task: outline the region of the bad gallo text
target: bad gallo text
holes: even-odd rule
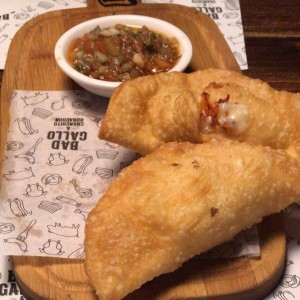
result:
[[[47,138],[52,141],[51,145],[52,149],[74,150],[78,150],[79,142],[81,141],[85,141],[87,138],[87,132],[85,131],[76,131],[70,130],[70,126],[83,126],[84,124],[83,119],[81,118],[57,118],[54,124],[55,126],[59,126],[66,125],[66,130],[57,130],[49,131],[47,135]]]

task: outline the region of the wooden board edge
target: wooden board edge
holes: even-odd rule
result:
[[[196,265],[199,267],[197,275],[201,277],[207,290],[207,300],[255,300],[261,299],[270,293],[278,283],[282,275],[284,268],[286,245],[285,237],[282,227],[281,216],[277,214],[265,218],[262,223],[258,224],[259,233],[264,237],[263,242],[261,246],[262,254],[260,258],[217,259],[205,263],[201,271],[204,262],[196,258]],[[27,257],[29,261],[28,266],[24,262],[24,257],[12,257],[13,267],[17,281],[25,295],[35,299],[47,299],[42,291],[33,291],[30,287],[30,276],[26,276],[29,264],[33,278],[36,276],[47,285],[46,291],[54,289],[56,294],[55,299],[66,299],[72,295],[73,299],[96,299],[92,289],[88,284],[88,280],[81,284],[86,284],[80,291],[76,287],[72,282],[69,285],[59,284],[51,277],[56,274],[51,274],[51,270],[47,270],[51,264],[57,264],[59,269],[59,264],[81,264],[80,269],[84,271],[83,261],[75,260],[69,260],[58,258],[54,258],[45,260],[41,257]],[[231,260],[235,260],[236,264],[235,268],[240,268],[246,265],[251,268],[251,274],[243,274],[243,277],[251,275],[255,277],[255,283],[246,287],[241,291],[234,291],[229,294],[212,292],[209,280],[205,275],[205,266],[216,264],[220,266],[217,270],[221,272]],[[155,290],[161,286],[161,281],[172,281],[172,276],[176,278],[176,273],[170,273],[161,276],[149,282],[141,289],[133,293],[128,299],[139,299],[141,295],[148,294],[144,291]],[[235,275],[233,269],[225,281],[220,282],[220,284],[230,285],[236,280],[242,279]],[[160,297],[152,299],[168,299],[169,294],[167,290],[166,294],[162,293]],[[276,255],[269,255],[274,247],[277,247]],[[191,293],[193,299],[205,299],[203,298]],[[183,269],[184,273],[185,264],[182,268],[176,271],[178,275]],[[268,266],[269,274],[266,273],[266,264]],[[177,298],[180,299],[190,299],[187,297]],[[190,260],[187,264],[194,264]],[[44,276],[48,272],[48,277]],[[171,295],[171,299],[175,298]]]
[[[59,15],[60,15],[64,12],[55,12]],[[13,263],[16,264],[16,259],[15,258],[11,259],[15,262]],[[1,139],[1,143],[3,141],[2,137]],[[21,286],[23,284],[20,280]],[[2,98],[2,92],[1,94],[1,100]],[[24,27],[24,31],[26,28],[27,27]],[[18,278],[18,274],[16,277]],[[30,28],[27,29],[30,30]],[[39,20],[34,20],[37,21]],[[212,299],[214,298],[209,298]],[[229,298],[232,299],[234,298]],[[161,5],[160,3],[159,5]],[[218,299],[220,299],[219,297]],[[251,299],[253,299],[252,297]],[[5,77],[5,74],[4,75]],[[2,103],[2,100],[1,101]],[[2,120],[1,121],[2,123]],[[2,129],[2,126],[1,127]],[[279,269],[278,270],[279,272]]]

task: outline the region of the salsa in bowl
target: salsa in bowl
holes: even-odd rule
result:
[[[165,72],[171,70],[175,65],[180,56],[179,51],[178,42],[176,38],[169,38],[162,34],[151,30],[145,25],[141,27],[118,24],[114,26],[102,29],[98,24],[94,29],[80,37],[72,40],[68,53],[68,59],[71,65],[79,72],[92,78],[109,81],[126,81],[141,76],[149,75],[161,72]]]
[[[109,97],[117,86],[123,82],[138,77],[161,72],[178,71],[182,71],[186,68],[192,57],[192,45],[185,33],[175,26],[165,21],[151,17],[136,15],[114,15],[93,19],[82,23],[72,28],[62,35],[56,44],[54,53],[57,64],[62,70],[67,75],[84,88],[91,92],[102,96]]]

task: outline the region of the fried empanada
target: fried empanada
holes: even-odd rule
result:
[[[278,212],[300,198],[300,166],[298,154],[300,149],[294,148],[288,152],[250,144],[226,140],[201,144],[181,143],[167,143],[148,155],[138,160],[121,172],[87,218],[85,246],[86,254],[85,266],[87,274],[100,300],[112,300],[121,299],[144,283],[161,274],[173,271],[178,268],[187,260],[194,256],[204,252],[219,244],[231,239],[239,232],[261,221],[263,216]]]
[[[233,71],[208,69],[188,74],[175,72],[171,73],[163,73],[153,76],[141,77],[124,83],[113,93],[99,133],[100,138],[119,144],[143,154],[149,153],[164,143],[174,141],[187,141],[195,143],[205,142],[213,138],[230,139],[269,146],[275,149],[284,149],[300,139],[300,95],[282,91],[276,91],[267,84],[259,80],[250,78]]]

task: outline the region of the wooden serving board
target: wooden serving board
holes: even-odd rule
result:
[[[160,18],[175,24],[183,30],[191,39],[194,50],[192,60],[188,68],[187,72],[212,67],[225,69],[240,70],[231,52],[222,35],[213,21],[205,15],[191,8],[170,4],[140,4],[133,6],[102,6],[95,1],[90,1],[87,8],[58,11],[44,14],[33,19],[27,23],[17,32],[9,50],[2,83],[0,108],[1,118],[0,154],[1,154],[0,164],[2,164],[3,152],[9,120],[8,114],[12,90],[66,90],[78,87],[60,71],[54,60],[53,51],[57,39],[69,28],[88,19],[106,15],[127,13],[145,15]],[[162,300],[177,299],[260,299],[271,291],[273,287],[277,284],[283,270],[286,246],[285,237],[280,216],[275,215],[265,219],[258,227],[261,244],[261,257],[257,259],[244,258],[240,259],[204,259],[194,258],[174,273],[161,276],[153,280],[126,298],[131,300],[138,299],[158,299]],[[30,299],[95,299],[96,297],[88,282],[82,260],[23,256],[21,257],[12,257],[13,266],[16,278],[24,294]],[[125,4],[131,1],[101,1],[106,4],[113,3]]]

